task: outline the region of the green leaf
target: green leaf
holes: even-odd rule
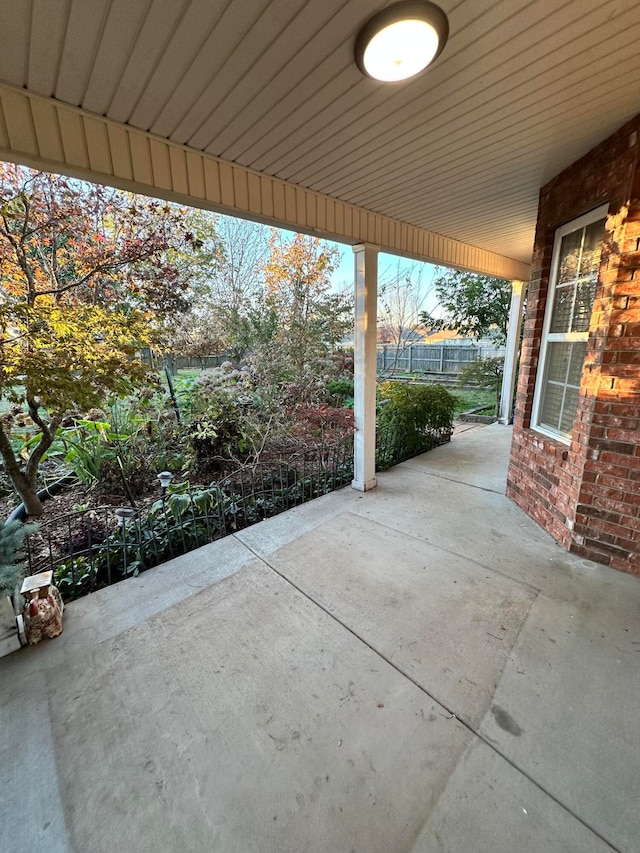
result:
[[[191,499],[188,494],[172,494],[167,500],[167,505],[169,510],[176,520],[180,518],[189,510],[191,503]]]

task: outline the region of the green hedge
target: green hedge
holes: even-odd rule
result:
[[[378,410],[377,425],[379,440],[377,467],[383,469],[427,450],[449,439],[453,429],[453,422],[456,400],[443,386],[386,381],[378,387]]]

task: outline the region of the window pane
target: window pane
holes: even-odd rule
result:
[[[580,278],[587,278],[594,283],[597,281],[600,262],[602,244],[604,237],[604,219],[590,225],[585,229],[585,233],[581,260],[580,265]]]
[[[585,228],[581,228],[565,236],[562,240],[559,260],[558,277],[556,285],[550,327],[550,333],[575,332],[588,332],[597,282],[604,231],[604,220],[599,220]]]
[[[571,284],[561,287],[557,287],[555,291],[554,303],[550,329],[550,333],[566,332],[570,331],[571,327],[574,304],[575,287]]]
[[[560,252],[558,276],[558,284],[566,282],[577,279],[580,256],[580,251],[584,229],[579,229],[565,236],[562,240]]]
[[[586,342],[550,342],[547,348],[547,363],[539,424],[566,435],[570,433],[575,419],[578,402],[579,388],[586,349]]]
[[[554,430],[558,429],[562,414],[562,405],[564,393],[564,388],[560,385],[546,383],[544,391],[543,405],[540,420],[541,425],[549,427]]]
[[[574,388],[567,388],[565,392],[562,414],[559,427],[561,432],[566,433],[570,433],[572,429],[576,413],[578,401],[578,390]]]
[[[547,381],[551,381],[564,383],[566,379],[569,362],[571,355],[571,343],[550,343],[548,351],[548,362],[546,374]]]
[[[571,349],[570,365],[567,377],[567,384],[576,388],[579,388],[586,351],[586,342],[576,342],[569,345]]]
[[[596,281],[586,281],[577,285],[575,297],[575,303],[573,311],[573,317],[570,330],[576,332],[588,332],[595,294],[596,288]]]

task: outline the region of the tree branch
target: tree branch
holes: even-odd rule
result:
[[[53,443],[58,428],[63,418],[59,415],[53,416],[50,420],[48,424],[41,418],[38,412],[38,407],[32,397],[27,397],[27,403],[30,415],[32,419],[41,430],[41,437],[39,442],[31,452],[25,467],[25,475],[31,484],[35,484],[35,480],[39,464],[44,454]]]
[[[150,249],[145,253],[130,258],[126,257],[111,261],[99,264],[93,268],[82,277],[62,286],[47,290],[41,290],[37,292],[36,296],[57,295],[81,286],[86,283],[94,276],[102,272],[106,272],[118,269],[135,261],[145,260],[150,257],[155,253],[156,249]]]

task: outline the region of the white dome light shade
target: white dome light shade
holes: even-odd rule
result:
[[[356,63],[363,74],[381,82],[395,82],[408,79],[423,71],[442,51],[448,35],[448,22],[446,16],[439,7],[425,0],[406,0],[388,7],[372,17],[364,26],[357,37],[355,48]]]
[[[368,75],[375,79],[385,82],[393,82],[410,78],[426,68],[436,54],[439,42],[435,29],[428,23],[418,20],[404,20],[389,25],[376,34],[371,40],[364,51],[363,62]]]

